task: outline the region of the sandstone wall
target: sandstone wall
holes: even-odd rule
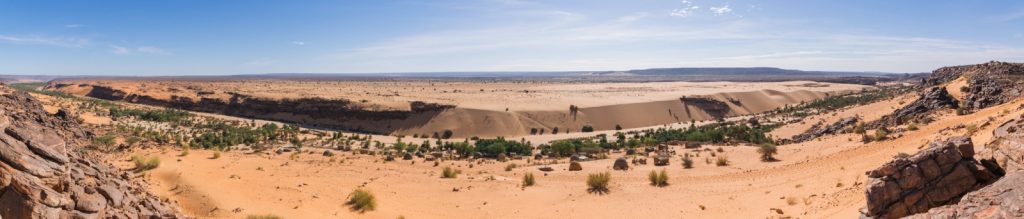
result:
[[[869,179],[866,190],[867,206],[862,211],[865,217],[872,218],[898,218],[927,211],[932,208],[955,202],[963,195],[995,181],[1000,175],[999,170],[990,170],[973,158],[974,152],[970,138],[964,137],[954,137],[944,141],[934,142],[928,148],[913,156],[898,158],[874,170],[868,172]]]

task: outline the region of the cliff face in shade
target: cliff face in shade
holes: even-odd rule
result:
[[[25,93],[0,86],[0,162],[0,217],[6,218],[179,218],[179,210],[145,191],[143,185],[131,181],[127,172],[102,163],[83,148],[91,142],[92,133],[82,127],[70,113],[62,110],[52,116],[44,111],[39,101]]]

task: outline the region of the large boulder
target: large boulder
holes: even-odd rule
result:
[[[628,170],[629,168],[629,166],[626,158],[622,157],[618,158],[614,161],[613,168],[615,170]]]
[[[906,157],[899,157],[874,170],[868,172],[868,181],[865,194],[867,200],[866,207],[861,211],[865,217],[876,218],[898,218],[917,213],[925,212],[932,208],[954,202],[965,194],[993,182],[998,178],[1001,171],[997,170],[991,170],[973,158],[974,152],[970,138],[964,137],[956,137],[941,141],[934,142],[926,149],[914,155]]]
[[[570,171],[581,171],[582,169],[582,167],[580,163],[578,162],[573,161],[572,163],[571,161],[568,169]]]
[[[90,143],[93,133],[81,126],[70,112],[61,109],[55,116],[43,111],[40,102],[26,93],[16,91],[0,86],[0,162],[0,218],[167,218],[182,217],[177,209],[146,192],[144,185],[130,180],[126,172],[102,163],[85,147]]]

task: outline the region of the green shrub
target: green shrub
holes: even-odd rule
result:
[[[887,139],[889,134],[889,130],[884,127],[878,128],[875,132],[874,140],[878,141],[882,141]]]
[[[693,160],[688,156],[684,157],[683,156],[682,161],[683,167],[687,169],[693,168]]]
[[[522,181],[522,185],[521,185],[523,188],[528,187],[535,185],[535,179],[533,174],[529,172],[525,174]]]
[[[594,128],[592,126],[588,125],[584,125],[581,129],[582,132],[593,132],[594,130]]]
[[[113,146],[116,142],[116,136],[109,134],[105,134],[107,135],[99,136],[94,138],[93,141],[94,144],[104,146],[104,148],[109,148]]]
[[[351,209],[355,211],[362,212],[371,211],[376,208],[376,201],[374,195],[370,192],[366,190],[362,189],[355,189],[350,195],[350,199],[346,204],[350,205]]]
[[[608,185],[610,178],[610,172],[603,172],[601,173],[593,173],[588,175],[586,182],[588,186],[588,192],[602,194],[609,192]]]
[[[668,178],[667,171],[663,169],[659,173],[653,170],[649,173],[649,180],[652,186],[663,187],[668,185]]]
[[[442,178],[456,178],[459,173],[461,173],[461,171],[460,170],[456,170],[450,167],[444,167],[442,173]]]
[[[190,146],[188,145],[183,145],[182,147],[182,151],[180,155],[178,156],[186,156],[188,155],[190,150]]]
[[[919,129],[917,125],[914,123],[912,123],[908,125],[907,130],[914,131],[918,130]]]
[[[221,151],[219,150],[214,150],[214,153],[212,157],[210,158],[213,159],[217,159],[221,157]]]

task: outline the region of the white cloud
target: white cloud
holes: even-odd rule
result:
[[[161,48],[157,47],[149,46],[145,46],[137,47],[133,48],[115,45],[109,45],[112,53],[120,55],[142,54],[161,55],[171,54],[170,53]]]
[[[291,44],[296,45],[302,46],[307,44],[305,43],[307,42],[299,41],[292,41]]]
[[[682,2],[681,0],[682,6],[682,7],[673,10],[670,14],[670,16],[679,17],[686,17],[690,16],[700,9],[700,7],[687,0],[683,0]]]
[[[0,35],[0,41],[6,41],[11,43],[22,44],[42,45],[63,47],[78,48],[84,47],[90,44],[90,40],[89,39],[73,37],[54,37],[32,36],[18,36]]]
[[[63,27],[70,28],[76,28],[83,27],[83,25],[79,24],[68,24]]]
[[[719,15],[727,14],[733,11],[732,10],[729,6],[730,5],[724,5],[726,6],[716,7],[712,7],[708,9],[714,14]]]

